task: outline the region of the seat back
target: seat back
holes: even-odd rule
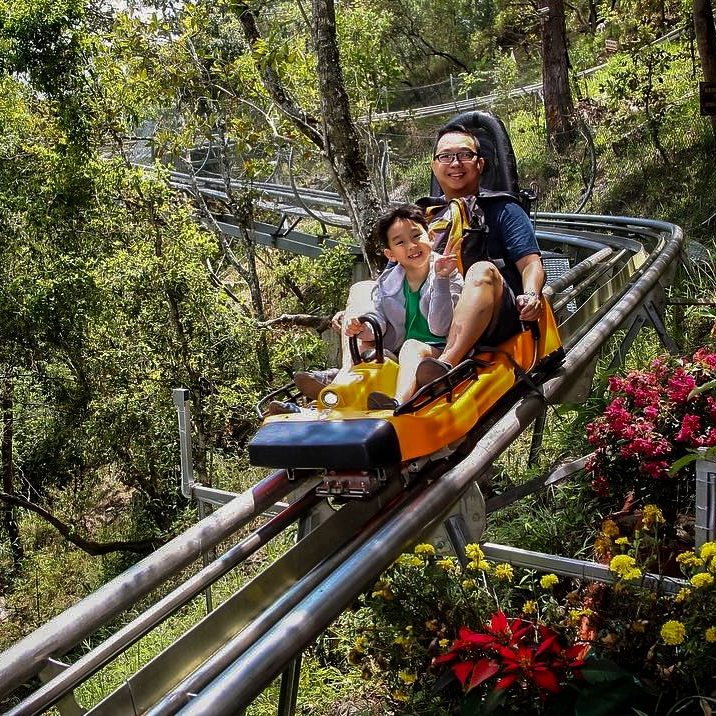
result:
[[[520,194],[516,162],[514,153],[509,136],[502,121],[489,112],[474,110],[457,115],[445,126],[461,125],[476,135],[481,145],[481,155],[486,161],[480,181],[480,188],[495,191],[503,191],[512,193],[518,198]],[[431,176],[431,196],[440,196],[443,192],[435,176]]]

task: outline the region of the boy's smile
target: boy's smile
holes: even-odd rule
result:
[[[432,247],[432,243],[428,234],[422,226],[409,219],[396,219],[387,231],[388,246],[384,251],[387,258],[395,261],[405,268],[407,272],[414,272],[423,269],[428,269]]]

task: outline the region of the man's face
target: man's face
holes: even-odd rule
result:
[[[479,181],[485,159],[475,157],[475,158],[460,161],[454,156],[449,163],[440,163],[435,157],[432,161],[432,169],[445,195],[449,199],[461,197],[477,193],[479,188]],[[476,147],[474,138],[462,133],[448,133],[441,137],[435,151],[435,155],[470,151],[475,153]]]

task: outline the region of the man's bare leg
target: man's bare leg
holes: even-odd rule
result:
[[[446,343],[445,349],[439,359],[453,367],[461,361],[489,326],[497,309],[501,304],[503,288],[503,279],[498,269],[490,262],[478,262],[472,265],[465,276],[464,287],[455,309],[453,319]]]
[[[333,319],[333,328],[340,335],[341,347],[341,363],[340,372],[348,371],[353,366],[349,348],[349,339],[342,329],[344,318],[362,315],[373,310],[372,291],[375,281],[361,281],[351,286],[345,311],[336,314]],[[297,372],[294,376],[294,380],[299,389],[307,398],[315,400],[322,388],[331,383],[337,376],[333,369],[329,369],[325,371],[305,371]],[[372,347],[372,343],[359,341],[359,351]]]
[[[341,371],[349,370],[353,366],[349,348],[349,338],[341,328],[347,320],[371,312],[374,308],[372,297],[372,291],[375,285],[375,281],[362,281],[352,285],[349,291],[346,307],[340,322],[341,348]],[[374,346],[373,342],[359,341],[359,350],[361,351]]]

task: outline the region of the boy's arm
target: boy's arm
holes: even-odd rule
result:
[[[463,280],[459,273],[454,267],[454,262],[440,260],[449,258],[444,256],[436,259],[430,269],[433,273],[432,280],[429,285],[431,293],[429,297],[428,324],[431,332],[438,336],[446,336],[450,328],[453,316],[453,310],[460,296],[463,285]],[[445,265],[452,265],[452,269],[447,276],[440,275],[445,273],[444,269]]]

